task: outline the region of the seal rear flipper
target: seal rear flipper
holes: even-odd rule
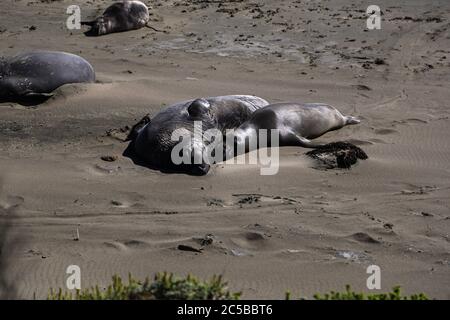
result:
[[[345,123],[346,125],[350,125],[359,124],[361,121],[355,117],[351,116],[345,116]]]

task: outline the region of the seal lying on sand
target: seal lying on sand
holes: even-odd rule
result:
[[[319,137],[327,132],[339,129],[347,125],[351,125],[361,123],[356,117],[342,115],[337,109],[329,105],[318,103],[298,104],[300,103],[280,103],[269,105],[254,112],[248,120],[242,124],[233,132],[235,144],[239,145],[246,144],[245,151],[251,151],[251,148],[246,141],[254,141],[258,140],[258,133],[260,129],[270,130],[275,129],[279,130],[279,146],[299,146],[309,148],[317,148],[324,145],[314,143],[310,140]],[[270,146],[272,142],[268,141],[265,145]],[[259,146],[256,143],[255,147]]]
[[[151,119],[147,116],[134,126],[129,136],[129,140],[132,140],[125,154],[147,166],[166,171],[175,171],[198,175],[205,175],[211,166],[203,161],[197,165],[194,160],[189,164],[174,164],[171,157],[172,150],[180,141],[172,141],[172,135],[175,130],[183,130],[188,133],[194,133],[194,121],[201,121],[203,131],[210,129],[216,129],[223,132],[227,129],[232,129],[236,128],[249,119],[252,113],[264,106],[269,105],[267,101],[259,97],[243,95],[233,95],[198,99],[177,103],[162,110]],[[194,158],[196,153],[201,153],[204,148],[203,141],[197,141],[196,147],[191,147],[191,154]]]
[[[139,29],[147,25],[149,18],[149,12],[147,6],[140,1],[125,1],[119,2],[113,4],[106,9],[102,15],[93,21],[85,22],[81,22],[81,24],[91,26],[91,29],[84,34],[88,36],[99,36],[117,32],[121,32]]]
[[[95,81],[95,73],[93,67],[84,59],[76,55],[64,52],[42,51],[33,51],[19,54],[10,58],[0,58],[0,102],[36,102],[41,102],[50,97],[53,90],[65,84],[72,83],[92,82]]]
[[[344,116],[335,108],[329,105],[318,103],[301,104],[297,103],[280,103],[269,105],[254,112],[249,119],[230,134],[234,144],[225,146],[225,160],[244,152],[248,152],[263,146],[275,146],[269,133],[265,136],[268,141],[260,141],[260,135],[261,129],[271,130],[277,129],[279,134],[277,140],[278,146],[297,146],[317,149],[307,153],[307,155],[320,162],[323,167],[330,168],[334,167],[347,168],[356,163],[358,159],[367,159],[367,155],[359,148],[350,143],[342,142],[336,142],[328,144],[316,144],[310,140],[321,136],[327,132],[339,129],[348,125],[360,124],[360,120],[352,116]],[[232,140],[227,137],[227,141]]]

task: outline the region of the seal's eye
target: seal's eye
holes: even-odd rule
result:
[[[188,110],[189,115],[193,117],[199,117],[207,113],[210,107],[210,106],[209,102],[205,99],[196,99],[189,105]]]

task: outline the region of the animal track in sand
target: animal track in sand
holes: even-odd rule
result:
[[[412,184],[405,184],[408,189],[404,189],[399,192],[394,194],[401,195],[427,195],[435,191],[439,190],[439,188],[435,186],[430,186],[426,185],[424,186],[420,186]]]
[[[121,170],[121,167],[116,165],[102,164],[93,164],[95,165],[91,165],[84,169],[90,174],[93,175],[106,175],[110,174],[117,173]]]
[[[410,119],[405,119],[393,121],[392,123],[395,124],[427,124],[430,122],[427,120],[416,118],[408,118]]]
[[[103,244],[109,248],[113,248],[119,251],[127,251],[135,249],[147,249],[152,246],[148,243],[144,241],[132,239],[129,240],[105,242]]]
[[[114,206],[114,207],[123,208],[128,208],[132,206],[129,202],[125,201],[111,200],[110,204]]]
[[[231,196],[238,198],[237,202],[234,204],[239,206],[256,204],[260,205],[263,204],[296,204],[301,202],[292,198],[276,196],[270,196],[259,194],[234,194]]]
[[[386,135],[399,133],[398,131],[394,129],[390,129],[380,128],[381,129],[376,129],[375,132],[376,134],[381,135]]]
[[[337,258],[346,260],[351,262],[360,263],[365,263],[370,262],[374,259],[367,254],[363,252],[354,251],[350,250],[335,250],[332,254],[334,258]]]
[[[358,146],[359,145],[373,145],[374,143],[374,142],[367,140],[351,139],[346,140],[350,143],[351,143]]]
[[[266,247],[267,237],[261,233],[259,232],[245,232],[237,236],[230,238],[231,242],[235,245],[240,249],[251,250],[258,250],[262,249]]]
[[[372,237],[366,233],[362,232],[358,232],[351,235],[350,238],[359,242],[373,244],[380,244],[380,241],[377,240]]]
[[[279,205],[302,204],[298,200],[291,198],[278,196],[274,196],[259,194],[250,193],[248,194],[231,194],[236,199],[231,201],[226,201],[222,199],[215,198],[207,199],[205,204],[210,207],[234,208],[237,207],[241,208],[246,207],[253,207],[255,206],[260,207],[264,205],[268,206],[275,205]]]
[[[0,208],[6,210],[16,209],[17,208],[21,206],[25,201],[25,199],[21,196],[15,196],[7,195],[5,198],[1,199],[0,200]]]

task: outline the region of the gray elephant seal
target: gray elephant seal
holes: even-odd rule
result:
[[[267,101],[259,97],[243,95],[230,95],[197,99],[181,102],[168,107],[158,113],[151,119],[147,116],[132,128],[129,138],[131,142],[124,155],[129,156],[139,164],[164,171],[170,171],[183,172],[196,175],[205,175],[211,166],[203,161],[196,165],[194,160],[189,164],[174,164],[171,157],[172,149],[180,142],[171,140],[173,132],[177,129],[181,129],[189,133],[194,133],[194,121],[201,121],[203,131],[210,129],[216,129],[224,132],[228,129],[235,129],[250,118],[253,112],[269,104]],[[194,158],[196,152],[202,152],[204,145],[191,146],[190,152]],[[203,144],[203,141],[197,141],[198,144]]]
[[[314,139],[330,131],[337,130],[347,125],[351,125],[361,123],[356,117],[342,115],[337,109],[329,105],[318,103],[299,104],[297,103],[280,103],[266,106],[254,112],[249,119],[240,126],[232,133],[234,140],[234,150],[229,148],[225,151],[227,159],[239,154],[238,150],[247,152],[259,147],[258,134],[260,129],[279,129],[279,146],[297,146],[309,148],[319,148],[325,145],[313,143],[310,139]],[[267,141],[263,146],[271,146],[271,141]],[[258,141],[252,147],[249,141]]]
[[[147,6],[140,1],[124,1],[122,2],[118,2],[113,4],[106,9],[102,15],[93,21],[87,22],[82,22],[82,25],[86,25],[91,26],[91,29],[84,34],[88,36],[99,36],[117,32],[121,32],[139,29],[147,25],[149,18],[149,12]]]
[[[51,92],[62,85],[70,83],[76,83],[91,82],[95,81],[95,73],[93,67],[84,59],[76,55],[64,52],[42,51],[34,51],[32,52],[25,52],[9,58],[0,58],[0,101],[5,102],[20,102],[26,100],[36,100],[45,99],[51,96]]]

